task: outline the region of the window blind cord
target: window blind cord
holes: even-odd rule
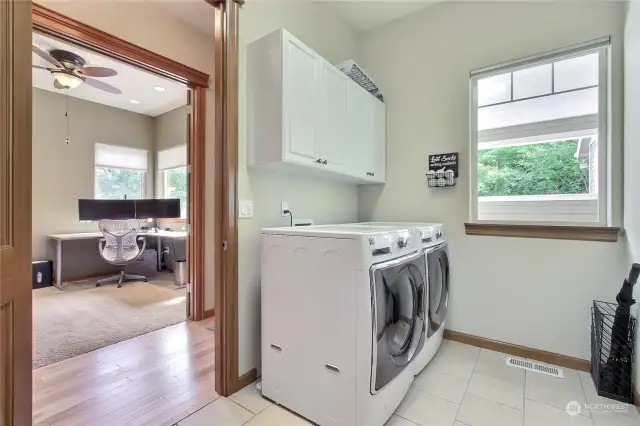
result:
[[[286,215],[287,214],[289,214],[290,218],[290,226],[293,227],[293,221],[292,212],[289,210],[285,210],[282,212]]]

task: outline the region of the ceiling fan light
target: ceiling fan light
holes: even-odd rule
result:
[[[63,72],[59,72],[53,71],[51,73],[56,80],[63,86],[67,88],[75,88],[79,86],[83,83],[83,79],[75,75]]]

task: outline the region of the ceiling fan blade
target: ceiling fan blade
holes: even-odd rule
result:
[[[45,70],[50,71],[50,69],[49,68],[36,65],[32,65],[32,68]]]
[[[109,77],[117,75],[117,71],[109,68],[99,67],[86,67],[82,68],[78,68],[74,71],[79,75],[85,77]]]
[[[65,89],[65,86],[64,86],[58,82],[58,81],[54,79],[54,80],[53,84],[56,89]]]
[[[121,94],[122,92],[120,90],[113,86],[108,84],[101,81],[90,78],[85,78],[85,83],[95,88],[103,90],[110,93],[117,94]]]
[[[32,51],[45,60],[53,65],[57,66],[55,67],[63,68],[63,66],[54,58],[46,52],[34,45],[32,45]]]

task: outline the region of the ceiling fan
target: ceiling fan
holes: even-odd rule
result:
[[[56,67],[50,68],[34,65],[33,68],[48,70],[54,78],[54,87],[58,89],[75,88],[85,83],[95,88],[114,94],[121,94],[122,92],[117,88],[109,84],[90,77],[109,77],[117,75],[117,71],[109,68],[99,67],[84,67],[86,61],[77,54],[63,50],[52,50],[47,53],[33,44],[32,51],[39,56]]]

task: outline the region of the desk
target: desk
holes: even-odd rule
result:
[[[62,291],[62,243],[67,241],[90,240],[103,238],[102,232],[88,232],[86,233],[52,234],[47,236],[50,239],[56,241],[56,258],[55,262],[56,274],[56,287]],[[162,241],[164,239],[187,239],[187,232],[183,231],[164,231],[150,232],[139,232],[138,235],[147,238],[157,238],[157,270],[161,271]]]

